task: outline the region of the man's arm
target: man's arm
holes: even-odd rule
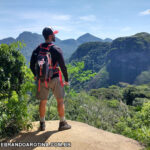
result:
[[[59,53],[58,62],[64,77],[66,82],[68,82],[68,76],[67,67],[66,67],[63,55],[62,51],[59,47]]]

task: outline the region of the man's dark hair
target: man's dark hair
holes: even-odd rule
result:
[[[49,35],[53,35],[53,30],[51,28],[47,27],[45,27],[42,32],[42,34],[45,40],[47,40],[49,36]]]

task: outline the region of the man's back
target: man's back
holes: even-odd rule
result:
[[[62,51],[58,46],[54,45],[52,46],[51,46],[49,51],[50,51],[52,59],[53,66],[56,65],[57,62],[57,66],[59,65],[64,76],[66,82],[68,82],[68,76],[67,69],[65,65],[64,59]],[[40,45],[33,51],[30,62],[30,67],[34,75],[35,76],[36,76],[35,69],[35,64],[37,60],[37,57],[39,53],[40,49]],[[46,48],[49,44],[52,44],[50,43],[42,43],[42,45],[41,46]],[[55,73],[57,74],[54,74],[52,78],[59,77],[59,73]]]

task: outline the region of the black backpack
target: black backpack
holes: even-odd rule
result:
[[[50,44],[46,47],[42,47],[42,43],[40,46],[40,49],[38,54],[35,68],[36,72],[36,78],[38,81],[38,91],[40,91],[40,83],[41,81],[45,81],[45,85],[47,88],[47,81],[50,81],[52,77],[55,73],[59,73],[59,68],[57,66],[58,62],[54,65],[56,66],[53,66],[52,59],[50,51],[51,46],[55,45],[54,44]]]

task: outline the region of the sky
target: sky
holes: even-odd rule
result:
[[[24,31],[30,31],[34,33],[42,34],[43,27],[50,26],[54,28],[52,29],[56,29],[60,32],[57,35],[57,37],[63,40],[65,39],[72,38],[76,39],[80,36],[86,33],[89,33],[103,39],[106,38],[110,38],[114,39],[118,37],[127,36],[133,35],[140,32],[146,32],[150,33],[150,0],[0,0],[0,39],[11,37],[15,38]]]

